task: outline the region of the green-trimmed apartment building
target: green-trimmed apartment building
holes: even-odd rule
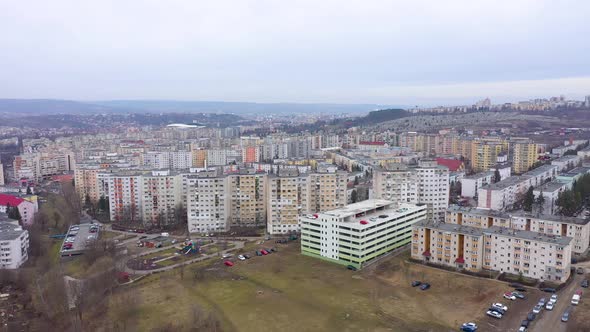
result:
[[[427,211],[427,205],[399,204],[386,200],[376,199],[372,199],[352,204],[333,210],[312,215],[300,216],[301,228],[301,248],[302,254],[347,266],[350,265],[360,269],[369,262],[395,249],[410,243],[413,224],[426,219]]]

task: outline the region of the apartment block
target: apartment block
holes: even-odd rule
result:
[[[187,192],[187,203],[188,225],[190,233],[224,232],[229,230],[230,206],[228,176],[219,175],[215,172],[200,172],[186,175],[184,179]]]
[[[483,228],[457,224],[421,221],[413,226],[411,254],[413,259],[475,272],[487,270],[510,273],[527,277],[559,283],[565,282],[570,274],[571,250],[571,238],[541,234],[533,231],[509,229],[502,227],[494,226]]]
[[[526,172],[534,165],[537,160],[538,154],[538,148],[537,144],[527,140],[528,141],[511,141],[510,145],[512,156],[513,172],[516,174],[521,174]]]
[[[448,168],[437,164],[436,161],[424,160],[417,165],[411,166],[400,164],[390,164],[382,168],[378,167],[373,170],[373,183],[374,197],[382,199],[390,200],[397,203],[416,203],[426,204],[428,212],[428,218],[443,221],[445,211],[448,206],[449,194],[449,173]]]
[[[230,209],[230,226],[246,227],[266,225],[266,213],[267,201],[266,197],[267,175],[264,173],[257,173],[251,170],[237,174],[231,174],[228,179],[229,187]]]
[[[9,219],[4,215],[0,215],[0,269],[16,269],[23,265],[28,260],[29,238],[29,233],[19,225],[17,221]]]
[[[303,255],[314,257],[346,266],[351,265],[359,269],[367,265],[373,260],[411,242],[412,225],[426,219],[426,205],[399,204],[389,201],[377,199],[373,199],[365,201],[348,205],[341,208],[312,215],[300,216],[301,228],[301,250]]]
[[[267,209],[267,232],[271,234],[281,234],[300,231],[299,215],[307,213],[308,201],[308,175],[300,173],[296,170],[285,169],[278,172],[278,175],[269,175],[268,179],[267,200],[268,198]]]
[[[142,221],[143,216],[142,203],[142,188],[141,173],[129,172],[120,172],[118,173],[114,173],[108,178],[110,219],[112,221],[118,222],[122,221],[133,222],[137,222]]]
[[[345,206],[347,202],[347,181],[348,173],[343,171],[339,171],[332,173],[313,173],[309,174],[308,189],[307,211],[314,213],[332,210]]]
[[[175,218],[182,209],[183,204],[181,199],[182,181],[181,175],[172,173],[168,170],[160,170],[154,171],[141,177],[141,201],[142,219],[144,223],[150,223],[158,225],[163,225],[175,222]]]

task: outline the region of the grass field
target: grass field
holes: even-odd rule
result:
[[[112,299],[109,312],[110,320],[125,324],[125,330],[147,331],[162,327],[183,330],[193,327],[203,311],[213,313],[221,323],[222,331],[439,331],[454,330],[464,321],[482,319],[483,308],[501,293],[505,286],[495,281],[474,278],[405,262],[407,256],[390,258],[367,270],[352,273],[341,266],[300,255],[298,243],[291,243],[286,247],[280,245],[278,253],[237,262],[232,268],[224,266],[221,260],[213,259],[186,267],[150,276],[117,292]],[[410,281],[416,279],[428,281],[433,287],[425,292],[409,286]],[[134,300],[135,306],[124,304]]]

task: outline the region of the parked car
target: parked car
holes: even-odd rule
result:
[[[576,273],[579,274],[584,274],[585,272],[584,268],[580,267],[579,266],[576,270]]]
[[[502,318],[502,314],[499,313],[495,311],[489,310],[486,313],[487,315],[492,317],[495,318],[499,319]]]
[[[420,289],[422,290],[426,290],[430,288],[430,284],[428,283],[423,283],[422,285],[421,283]]]
[[[222,258],[225,258],[223,259],[228,258],[233,256],[233,255],[229,253],[224,253],[222,256]]]
[[[247,259],[242,255],[238,255],[238,259],[243,261],[243,260]]]
[[[262,250],[260,251],[262,255],[268,255],[269,254],[266,250]]]
[[[589,286],[589,281],[588,279],[584,279],[581,283],[581,287],[588,288]]]
[[[554,306],[554,303],[550,302],[548,302],[545,307],[548,310],[553,310]]]
[[[504,293],[503,296],[506,299],[512,300],[516,300],[516,296],[511,292],[506,292],[508,293]]]
[[[542,311],[542,306],[538,304],[533,308],[533,313],[537,314],[540,313],[541,309]]]
[[[569,319],[569,311],[566,310],[563,314],[561,318],[562,323],[563,322],[567,322]]]
[[[258,256],[262,256],[262,253],[260,251],[256,251],[256,255]]]
[[[357,268],[356,267],[352,265],[348,265],[347,268],[349,270],[353,271],[357,271]]]
[[[514,289],[520,292],[527,292],[527,289],[524,287],[514,287]]]
[[[250,255],[246,254],[243,255],[245,259],[249,259],[252,257]]]
[[[521,326],[526,327],[524,328],[528,328],[529,324],[530,324],[529,320],[524,320],[521,322]]]
[[[549,293],[555,293],[556,291],[556,289],[554,288],[541,288],[542,291]]]
[[[264,250],[269,254],[271,254],[273,252],[272,249],[268,248]]]
[[[539,305],[544,306],[546,303],[547,302],[545,298],[541,298],[538,303]]]
[[[423,282],[419,281],[415,280],[417,281],[413,281],[411,284],[412,287],[420,286],[422,283]]]
[[[475,332],[477,329],[478,328],[476,324],[471,322],[467,323],[463,323],[460,328],[461,331],[468,332]]]
[[[558,298],[557,294],[553,294],[549,300],[549,302],[554,304],[556,303]]]
[[[528,329],[524,326],[520,326],[518,330],[518,332],[526,332],[527,330]]]
[[[271,253],[272,252],[276,252],[277,251],[276,248],[272,247],[274,248],[270,248]]]
[[[500,310],[507,311],[508,309],[508,307],[500,303],[493,303],[491,306],[495,308],[502,309]]]
[[[533,321],[536,317],[536,313],[532,312],[530,312],[527,316],[527,320],[529,321]]]
[[[517,292],[512,292],[512,293],[516,298],[520,299],[524,299],[525,297],[525,295],[521,293]]]
[[[230,261],[226,261],[223,263],[227,266],[231,267],[235,264],[234,263]]]

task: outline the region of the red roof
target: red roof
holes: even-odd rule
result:
[[[461,264],[465,263],[465,261],[463,257],[459,257],[454,261],[457,263]]]
[[[462,160],[450,159],[440,158],[436,158],[437,164],[440,165],[448,167],[450,171],[457,171],[463,164]]]
[[[385,145],[385,142],[379,141],[363,141],[359,142],[359,145],[377,145],[381,146]]]
[[[0,194],[0,206],[7,206],[8,204],[11,206],[17,206],[23,202],[24,200],[22,198],[4,194]]]

